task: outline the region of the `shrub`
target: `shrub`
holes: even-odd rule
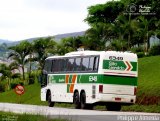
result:
[[[150,55],[160,55],[160,45],[156,45],[152,47],[151,48],[149,52]]]
[[[10,85],[11,89],[13,89],[19,84],[17,83],[11,83]]]
[[[0,82],[0,92],[5,92],[5,83]]]
[[[133,47],[132,49],[131,47],[131,51],[134,53],[137,53],[145,51],[143,49],[143,47]]]
[[[32,84],[34,84],[34,77],[29,77],[29,85]]]
[[[23,82],[19,82],[19,84],[23,86],[25,84]]]
[[[141,58],[145,56],[144,52],[138,52],[137,54],[138,58]]]
[[[29,84],[34,84],[36,76],[35,73],[32,73],[30,74],[28,80],[29,78],[29,83],[27,84],[31,85]]]

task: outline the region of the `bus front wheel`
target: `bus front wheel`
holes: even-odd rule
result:
[[[54,102],[52,102],[51,97],[51,93],[50,90],[47,94],[47,98],[48,104],[49,107],[53,107],[54,106]]]

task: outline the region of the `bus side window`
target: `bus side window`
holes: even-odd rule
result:
[[[99,57],[90,57],[89,66],[89,71],[97,71],[98,69],[98,65]]]
[[[90,57],[89,66],[89,71],[93,71],[94,59],[94,57]]]
[[[59,72],[62,73],[66,72],[67,71],[67,67],[68,59],[59,59],[58,62],[59,68]]]
[[[67,72],[68,71],[68,67],[69,59],[65,59],[64,72]]]
[[[54,74],[55,70],[55,60],[52,61],[52,65],[51,72],[53,72]]]
[[[94,57],[94,69],[92,70],[97,71],[98,69],[99,57]]]
[[[81,58],[76,58],[75,60],[74,71],[81,71]]]
[[[47,73],[51,72],[51,70],[52,60],[45,60],[45,63],[43,67],[43,70],[47,72]]]
[[[74,58],[70,58],[67,64],[67,71],[73,71],[74,67]]]
[[[57,73],[59,70],[59,61],[60,60],[56,59],[52,61],[52,71],[53,73]]]
[[[64,59],[58,59],[58,72],[62,73],[64,70]]]
[[[82,64],[82,71],[88,71],[89,61],[89,57],[85,57],[84,59],[83,57]]]
[[[47,66],[47,70],[50,74],[52,67],[52,60],[49,60]]]

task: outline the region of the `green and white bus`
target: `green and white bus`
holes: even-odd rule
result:
[[[59,102],[74,103],[75,108],[79,108],[83,109],[88,108],[92,108],[96,105],[105,105],[108,110],[113,110],[117,111],[121,110],[121,105],[126,105],[134,104],[136,100],[136,96],[137,82],[138,72],[137,55],[133,53],[126,52],[106,51],[79,51],[75,52],[68,53],[63,56],[55,56],[49,57],[45,60],[45,64],[41,80],[41,101],[48,101],[48,104],[50,107],[54,105],[55,102]]]

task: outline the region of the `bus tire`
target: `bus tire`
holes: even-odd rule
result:
[[[107,110],[110,111],[120,111],[121,109],[121,104],[115,103],[108,103],[110,104],[106,105]]]
[[[79,92],[77,91],[74,92],[73,100],[74,106],[76,109],[80,109],[80,103]]]
[[[47,96],[48,105],[49,107],[53,107],[54,106],[54,102],[52,102],[51,97],[51,93],[52,92],[48,91]]]
[[[80,99],[81,109],[86,109],[86,95],[84,91],[82,92],[81,93]]]

